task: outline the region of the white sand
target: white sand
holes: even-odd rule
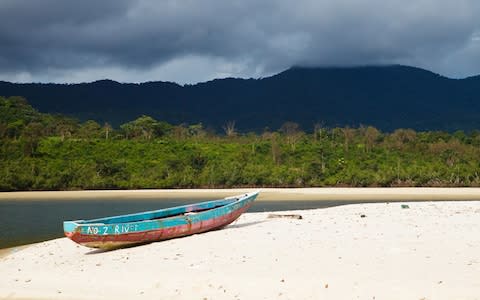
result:
[[[360,200],[399,200],[404,201],[449,200],[480,200],[480,188],[264,188],[256,189],[240,188],[238,189],[187,189],[113,190],[91,191],[54,191],[32,192],[0,192],[0,201],[13,199],[20,200],[37,200],[41,201],[77,199],[87,200],[92,199],[122,199],[129,200],[137,198],[151,199],[190,198],[195,199],[204,198],[219,198],[253,191],[260,190],[259,201],[280,200],[347,200],[351,201]]]
[[[303,220],[267,218],[268,213],[249,213],[242,215],[238,221],[222,230],[131,248],[101,253],[79,246],[64,238],[33,245],[0,259],[0,298],[9,299],[260,299],[480,299],[480,202],[411,202],[408,209],[401,209],[401,203],[356,204],[325,209],[285,212],[302,214]]]

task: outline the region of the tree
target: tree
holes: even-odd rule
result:
[[[136,127],[138,127],[142,135],[145,139],[149,140],[152,138],[155,131],[156,127],[158,124],[158,122],[150,116],[142,115],[142,116],[135,120],[134,123]]]
[[[346,127],[342,129],[342,132],[344,137],[344,141],[345,151],[348,152],[349,148],[349,144],[352,142],[353,138],[355,135],[355,129],[351,128],[348,126],[346,126]]]
[[[278,142],[278,134],[276,133],[274,133],[270,135],[271,147],[271,151],[273,162],[277,165],[279,165],[281,162],[281,150],[280,146]]]
[[[43,125],[37,122],[32,122],[26,126],[22,133],[22,138],[23,136],[25,140],[24,149],[24,154],[27,156],[33,156],[38,146],[39,141],[42,136],[43,130]]]
[[[294,150],[295,152],[296,145],[299,140],[300,140],[304,133],[300,130],[300,125],[294,122],[286,122],[281,126],[280,130],[285,136],[288,144],[289,144],[293,152]]]
[[[374,127],[370,126],[369,126],[365,129],[364,133],[365,139],[366,148],[365,146],[366,152],[369,152],[372,148],[376,141],[380,135],[380,131]]]
[[[62,116],[55,116],[54,121],[54,126],[56,135],[57,133],[60,137],[63,142],[67,137],[71,137],[72,133],[74,132],[78,125],[77,121],[73,119]]]
[[[235,121],[228,121],[222,128],[224,129],[225,133],[228,137],[232,137],[236,135],[235,126]]]
[[[109,135],[112,130],[112,126],[107,122],[105,122],[103,128],[105,135],[105,140],[108,140],[109,139]]]
[[[313,137],[315,142],[317,142],[317,140],[319,140],[321,141],[324,127],[322,123],[315,123],[314,126]]]
[[[414,130],[410,129],[397,129],[390,135],[390,139],[393,144],[394,147],[398,149],[402,149],[403,148],[405,144],[415,141],[417,134]]]
[[[101,127],[97,122],[92,120],[87,121],[81,125],[78,131],[78,136],[85,139],[93,138],[97,138],[101,136]]]
[[[20,136],[21,132],[25,125],[25,121],[23,120],[15,120],[15,121],[8,123],[6,128],[7,136],[15,139]]]
[[[188,136],[188,132],[187,125],[183,123],[179,125],[173,127],[173,134],[174,138],[178,140],[182,140],[186,138]]]
[[[159,136],[170,135],[173,130],[173,128],[175,127],[168,123],[163,121],[160,121],[156,124],[155,129],[155,135],[161,137]]]
[[[204,130],[202,122],[197,124],[195,124],[188,126],[187,130],[190,137],[203,137],[206,135],[206,131]]]
[[[120,129],[122,130],[124,134],[126,139],[137,137],[138,134],[135,129],[136,129],[133,123],[131,122],[130,122],[120,125]]]
[[[156,129],[159,124],[156,120],[149,116],[143,115],[142,116],[133,121],[124,124],[119,127],[125,132],[126,138],[135,138],[142,137],[147,140],[150,140],[154,135]]]

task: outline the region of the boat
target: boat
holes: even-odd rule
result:
[[[233,222],[252,205],[259,192],[252,192],[217,200],[209,201],[187,205],[145,212],[87,220],[64,221],[63,225],[65,236],[77,243],[90,248],[112,249],[164,240],[191,235],[221,228]]]

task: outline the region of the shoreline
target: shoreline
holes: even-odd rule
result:
[[[4,248],[0,248],[0,260],[3,258],[13,254],[17,252],[27,248],[35,245],[39,243],[29,243],[31,244],[26,244],[12,247]]]
[[[15,299],[148,299],[161,297],[167,299],[324,299],[477,299],[480,292],[478,277],[480,273],[480,238],[476,233],[480,228],[480,202],[407,202],[410,208],[404,210],[399,203],[355,204],[322,209],[285,211],[284,214],[300,214],[304,219],[268,218],[269,212],[243,214],[238,220],[223,229],[176,239],[105,252],[81,247],[65,237],[31,245],[0,259],[0,296]]]
[[[0,202],[10,200],[20,201],[24,200],[29,201],[68,200],[66,199],[85,200],[111,199],[122,200],[142,199],[147,200],[183,199],[188,198],[194,199],[221,198],[253,191],[261,191],[257,201],[290,201],[301,200],[306,201],[310,200],[321,201],[325,200],[362,201],[370,200],[375,201],[436,201],[440,200],[447,201],[457,201],[480,200],[480,188],[425,188],[421,187],[415,188],[408,187],[394,188],[330,188],[246,188],[224,189],[151,189],[129,190],[95,190],[73,191],[36,191],[14,192],[0,192]]]

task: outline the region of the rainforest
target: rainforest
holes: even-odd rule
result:
[[[252,132],[239,132],[234,120],[226,120],[220,131],[200,123],[190,124],[171,124],[144,114],[115,128],[107,122],[101,123],[91,120],[81,122],[65,115],[41,113],[34,108],[22,97],[0,97],[0,191],[36,190],[53,190],[189,188],[270,187],[315,187],[338,186],[360,187],[427,186],[480,186],[480,131],[418,131],[406,128],[385,132],[367,124],[356,127],[328,127],[320,122],[304,128],[294,121],[287,121],[278,128]]]

